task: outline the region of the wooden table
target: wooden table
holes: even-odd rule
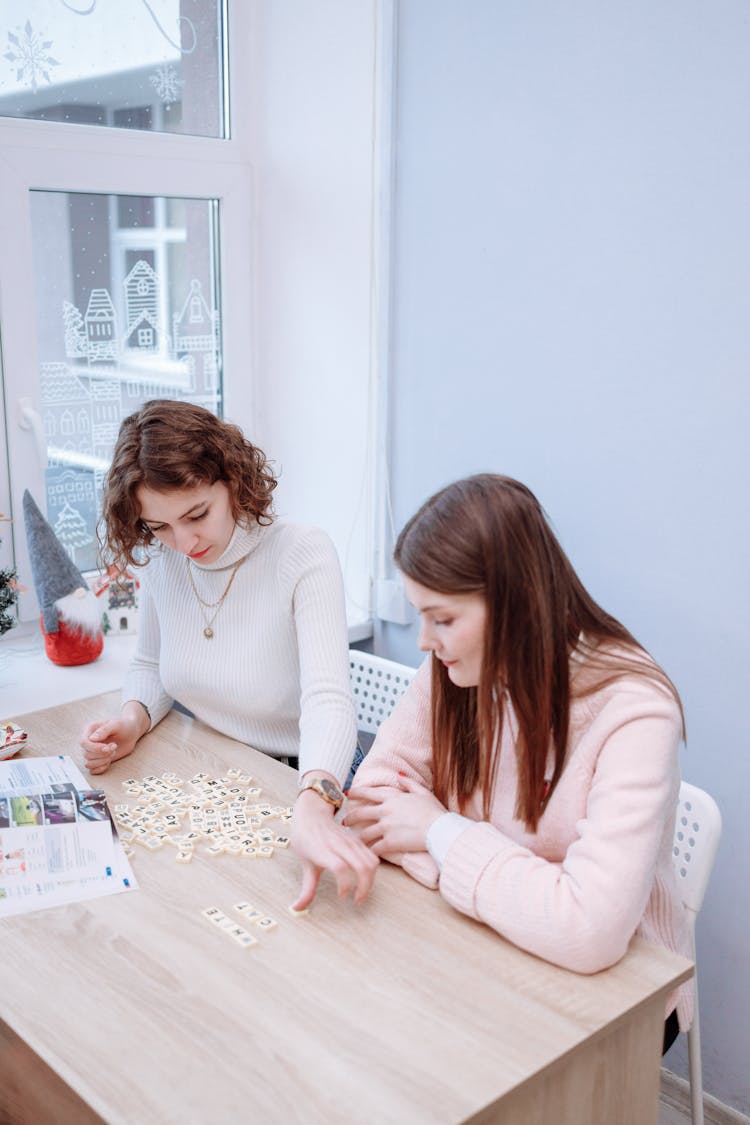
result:
[[[135,1123],[331,1122],[404,1123],[502,1122],[517,1125],[648,1125],[656,1122],[665,995],[693,972],[689,961],[635,939],[621,963],[589,978],[561,970],[522,952],[389,865],[381,865],[372,897],[361,907],[337,899],[333,882],[325,875],[309,916],[292,918],[287,911],[299,884],[299,863],[289,850],[264,861],[199,853],[189,866],[175,863],[175,848],[140,852],[133,862],[140,890],[0,920],[2,959],[0,1006],[0,1120],[38,1124]],[[122,779],[172,770],[187,780],[199,769],[218,777],[232,766],[248,769],[272,803],[289,804],[296,791],[291,769],[174,712],[126,758],[98,780],[112,801],[123,801]],[[37,754],[68,753],[82,766],[77,737],[85,722],[117,710],[115,693],[19,717]],[[279,922],[254,948],[244,950],[202,918],[201,909],[214,904],[227,913],[242,898],[257,902]]]

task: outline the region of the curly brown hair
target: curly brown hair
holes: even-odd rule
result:
[[[206,409],[188,402],[172,400],[150,400],[122,422],[106,482],[99,536],[101,561],[119,571],[144,563],[135,552],[155,542],[154,534],[141,522],[136,490],[142,485],[156,491],[168,491],[223,481],[228,487],[234,520],[268,525],[273,521],[271,496],[278,483],[263,452],[244,437],[239,427],[218,418]]]

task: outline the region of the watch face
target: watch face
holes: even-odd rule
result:
[[[334,801],[338,801],[342,799],[342,794],[337,785],[336,785],[328,779],[322,778],[320,781],[320,786],[329,798]]]

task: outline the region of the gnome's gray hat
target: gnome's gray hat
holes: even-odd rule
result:
[[[57,600],[70,594],[79,587],[88,588],[84,577],[71,560],[50,525],[41,512],[28,490],[23,494],[23,507],[27,542],[35,588],[42,614],[44,633],[58,632],[59,614],[55,604]]]

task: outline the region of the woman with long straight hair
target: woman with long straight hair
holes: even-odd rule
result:
[[[408,595],[421,616],[420,649],[430,653],[398,707],[382,727],[352,786],[345,821],[379,857],[398,864],[457,908],[534,954],[572,970],[590,974],[613,964],[624,954],[634,933],[689,956],[689,937],[674,874],[671,849],[680,780],[678,754],[685,728],[680,700],[672,681],[625,627],[590,597],[558,542],[538,501],[523,483],[487,473],[456,482],[431,497],[401,531],[394,554]],[[692,990],[685,985],[669,999],[666,1045],[691,1019]]]

